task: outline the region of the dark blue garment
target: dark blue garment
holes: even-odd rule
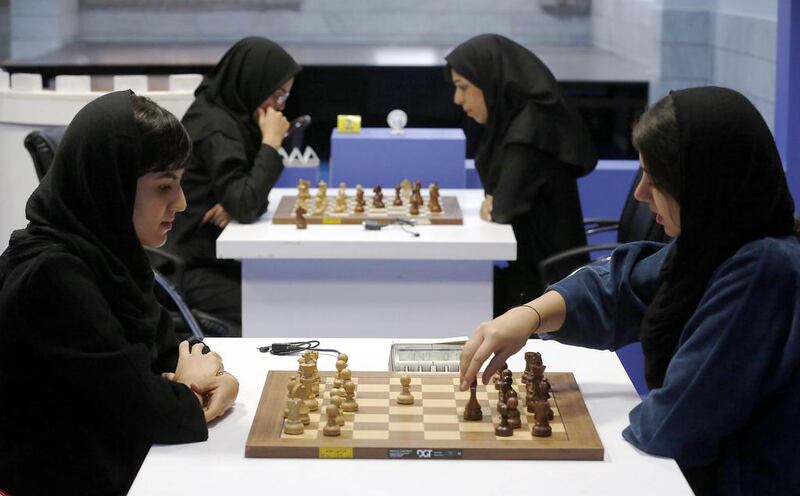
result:
[[[663,387],[655,389],[630,414],[630,426],[623,431],[623,438],[646,453],[674,458],[684,470],[703,467],[710,477],[712,495],[800,495],[800,245],[794,237],[761,239],[747,244],[719,266],[710,279],[700,303],[684,329],[677,350],[669,363]],[[632,243],[615,250],[609,262],[585,268],[551,287],[565,298],[568,314],[562,330],[548,335],[560,342],[601,349],[615,349],[638,339],[639,327],[644,311],[658,289],[660,268],[671,247],[650,243]]]

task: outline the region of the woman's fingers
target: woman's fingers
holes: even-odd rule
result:
[[[179,358],[183,358],[189,355],[190,353],[190,346],[188,341],[185,340],[179,343]]]

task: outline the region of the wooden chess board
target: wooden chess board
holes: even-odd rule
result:
[[[520,383],[519,374],[514,376],[514,386],[519,398],[522,426],[509,438],[494,435],[494,426],[500,422],[496,409],[498,393],[490,383],[488,389],[479,383],[477,397],[483,412],[483,421],[464,421],[461,417],[470,393],[458,391],[458,374],[436,373],[411,373],[412,382],[410,389],[415,398],[414,405],[397,405],[394,400],[402,389],[399,380],[401,373],[389,372],[353,372],[353,381],[357,384],[356,399],[360,409],[353,413],[344,413],[345,421],[340,437],[328,437],[321,434],[326,421],[323,410],[329,403],[329,394],[335,373],[321,373],[320,396],[321,410],[310,413],[311,422],[300,435],[287,435],[282,431],[289,378],[295,376],[297,372],[269,371],[244,451],[246,457],[298,458],[406,458],[603,460],[604,450],[572,373],[545,373],[552,387],[550,403],[555,417],[550,423],[553,433],[551,437],[541,438],[532,436],[533,416],[525,411],[525,385]]]
[[[336,204],[336,196],[328,196],[327,207],[323,213],[318,215],[314,215],[315,197],[313,196],[306,201],[306,208],[307,212],[304,216],[308,224],[360,224],[367,220],[373,220],[386,224],[392,223],[395,219],[409,220],[413,221],[418,225],[441,224],[446,225],[463,225],[463,215],[457,197],[451,196],[440,196],[440,202],[443,212],[436,213],[430,212],[428,208],[428,197],[423,197],[424,204],[420,206],[418,215],[409,214],[410,204],[408,199],[404,198],[404,206],[393,206],[394,194],[384,196],[385,209],[372,207],[372,196],[365,196],[365,213],[355,213],[355,199],[354,195],[348,196],[346,210],[340,213],[334,212]],[[295,212],[297,203],[297,196],[282,196],[272,218],[273,224],[296,224]]]

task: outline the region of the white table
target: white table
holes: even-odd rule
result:
[[[228,416],[210,426],[208,442],[184,445],[154,446],[150,451],[130,491],[130,495],[238,495],[261,494],[282,495],[309,492],[350,496],[428,494],[457,496],[508,494],[584,495],[597,494],[665,496],[692,495],[675,461],[643,454],[623,440],[620,432],[628,423],[628,412],[639,402],[639,398],[615,355],[609,352],[570,347],[554,342],[531,341],[527,349],[541,352],[549,372],[568,371],[574,374],[605,449],[605,460],[599,461],[378,460],[260,459],[244,458],[244,447],[268,370],[296,370],[296,358],[260,354],[255,347],[286,339],[242,338],[215,338],[206,341],[223,356],[226,369],[240,380],[240,394]],[[321,347],[338,349],[349,354],[352,371],[387,370],[390,339],[324,339]],[[519,371],[525,367],[521,351],[509,360],[510,368]],[[320,369],[333,370],[335,358],[323,354],[319,363]]]
[[[242,302],[243,336],[310,335],[316,337],[346,336],[351,337],[420,337],[447,334],[466,335],[481,321],[492,317],[493,261],[516,259],[516,243],[511,227],[479,220],[478,213],[484,192],[478,190],[441,190],[441,196],[457,196],[464,216],[464,225],[417,226],[412,229],[420,234],[417,238],[397,226],[391,226],[379,231],[367,231],[360,225],[309,225],[307,230],[299,230],[293,225],[272,225],[270,216],[282,195],[296,195],[295,189],[272,189],[270,209],[257,223],[246,225],[230,224],[217,239],[217,257],[242,259]]]

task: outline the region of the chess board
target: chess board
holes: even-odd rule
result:
[[[308,224],[360,224],[367,220],[374,220],[386,224],[392,223],[395,219],[412,220],[418,225],[440,224],[449,225],[463,225],[463,215],[456,196],[440,196],[441,213],[431,213],[428,208],[428,197],[423,197],[424,204],[420,206],[418,215],[411,215],[409,211],[410,205],[406,197],[403,206],[393,206],[394,194],[384,196],[385,209],[372,207],[372,196],[365,196],[365,213],[355,213],[355,197],[351,195],[347,199],[347,206],[345,212],[334,212],[336,204],[336,196],[328,196],[327,207],[322,214],[314,214],[315,197],[313,196],[305,202],[307,212],[304,216]],[[297,203],[297,196],[282,196],[272,218],[273,224],[296,224],[295,212]]]
[[[500,422],[496,409],[498,393],[491,384],[487,388],[479,383],[477,397],[483,412],[483,421],[464,421],[461,417],[470,393],[458,391],[458,374],[411,373],[412,382],[410,389],[415,398],[414,405],[398,405],[394,400],[401,390],[398,372],[353,372],[353,381],[357,384],[356,399],[360,407],[356,413],[344,413],[345,422],[339,437],[329,437],[321,434],[326,421],[324,409],[329,403],[329,394],[335,373],[321,373],[320,396],[321,410],[310,413],[311,422],[300,435],[283,434],[283,414],[286,403],[288,380],[297,372],[269,371],[244,451],[247,457],[292,458],[403,458],[603,460],[603,447],[572,373],[545,373],[552,386],[550,403],[555,416],[551,422],[552,437],[532,437],[533,415],[525,411],[525,388],[518,375],[514,376],[514,388],[518,392],[522,425],[511,437],[499,437],[494,434],[494,426]]]

